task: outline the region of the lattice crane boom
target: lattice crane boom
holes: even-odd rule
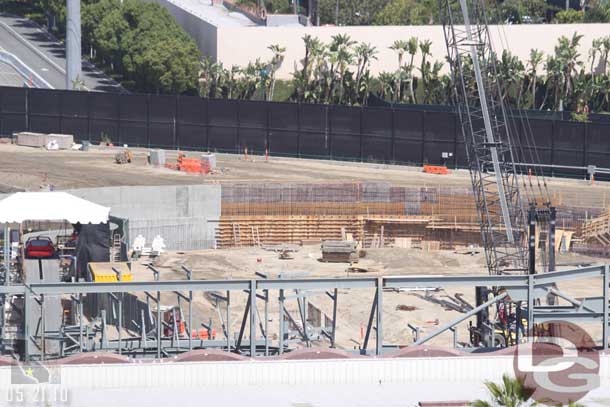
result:
[[[440,0],[445,39],[454,87],[455,104],[465,142],[474,195],[479,217],[488,270],[492,274],[526,273],[527,269],[526,217],[519,188],[513,153],[512,138],[502,97],[502,87],[496,71],[494,52],[486,19],[483,0]]]

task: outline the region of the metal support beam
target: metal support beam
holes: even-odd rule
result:
[[[9,285],[10,275],[10,259],[11,255],[10,244],[10,228],[8,223],[5,223],[3,228],[4,230],[3,258],[4,262],[4,285]]]
[[[556,265],[556,259],[555,255],[556,251],[555,243],[556,227],[556,207],[549,207],[549,221],[548,240],[549,238],[548,247],[549,254],[548,261],[548,271],[555,271]]]
[[[528,278],[528,284],[527,282],[528,287],[527,294],[527,329],[532,332],[534,328],[534,296],[535,298],[534,291],[534,276],[531,274],[527,276]],[[517,321],[517,328],[518,330],[520,325],[521,321]],[[532,336],[531,334],[528,334],[528,338]]]
[[[284,290],[280,288],[279,293],[279,355],[283,354],[284,344],[284,334],[285,336],[284,330],[285,320],[284,299],[285,301],[284,294]]]
[[[610,304],[608,304],[608,291],[610,288],[607,284],[610,284],[610,265],[606,264],[604,267],[604,276],[603,280],[604,288],[604,325],[602,329],[602,334],[604,342],[603,346],[604,350],[608,350],[608,308]]]
[[[378,356],[382,354],[383,348],[383,326],[382,322],[383,310],[382,306],[383,290],[383,279],[379,277],[377,281],[376,300],[377,300],[376,307],[376,324],[377,328],[376,335],[376,355]]]
[[[475,315],[480,311],[499,301],[500,301],[507,297],[508,293],[502,293],[461,316],[461,317],[442,327],[438,329],[426,337],[419,340],[415,342],[415,345],[419,345],[424,343],[432,339],[453,327],[467,319]]]
[[[256,354],[256,301],[256,280],[250,280],[250,303],[249,301],[250,308],[250,356],[255,358]]]
[[[535,206],[530,206],[528,213],[528,237],[529,235],[528,244],[528,273],[531,275],[536,274],[536,231],[537,215]]]
[[[331,344],[331,348],[334,348],[336,343],[337,312],[338,300],[338,289],[334,288],[333,298],[333,304],[332,319],[333,317],[332,324]]]
[[[269,290],[264,290],[264,297],[265,295],[264,302],[265,300],[264,307],[264,315],[265,319],[264,324],[264,328],[265,348],[265,356],[269,356],[269,342],[268,327],[269,315],[268,311],[269,295]]]
[[[376,290],[373,300],[370,313],[365,336],[362,346],[361,351],[362,354],[366,354],[368,346],[368,343],[373,324],[373,321],[376,314],[377,304],[377,298],[378,294]]]
[[[226,331],[227,333],[226,337],[226,341],[227,351],[231,351],[231,330],[230,309],[230,291],[226,290]]]
[[[120,296],[118,300],[118,334],[119,354],[123,353],[122,352],[122,340],[123,310],[122,305],[123,303],[124,293],[120,293]]]
[[[249,293],[247,301],[245,307],[243,316],[237,341],[236,345],[236,349],[239,353],[241,346],[245,330],[245,327],[246,323],[249,313],[251,302],[250,298],[253,294]]]
[[[160,291],[157,291],[155,300],[156,302],[156,330],[157,352],[157,359],[161,359],[161,354],[162,342],[161,344],[162,336],[162,327],[161,304],[161,295]],[[154,278],[155,282],[159,283],[160,277],[160,273],[149,264],[148,267],[153,273]]]

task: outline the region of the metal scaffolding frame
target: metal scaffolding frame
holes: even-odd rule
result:
[[[301,300],[307,298],[307,293],[324,294],[333,301],[333,313],[332,328],[323,335],[329,338],[330,348],[335,347],[335,334],[337,323],[337,304],[340,289],[369,289],[374,291],[366,333],[359,353],[380,355],[392,345],[383,342],[383,292],[426,287],[494,287],[495,295],[486,302],[465,313],[455,320],[422,338],[417,338],[414,345],[422,344],[446,332],[454,333],[457,326],[495,303],[508,301],[527,304],[527,320],[530,327],[537,323],[560,320],[601,323],[603,328],[602,349],[608,349],[608,342],[610,265],[601,265],[534,275],[418,276],[359,277],[355,278],[280,279],[224,280],[193,280],[187,268],[187,280],[95,283],[90,282],[25,284],[0,286],[0,295],[24,297],[24,321],[28,320],[29,313],[34,312],[34,307],[40,307],[40,315],[44,315],[45,297],[61,295],[73,300],[80,310],[80,324],[75,327],[62,327],[59,332],[44,331],[44,317],[39,324],[38,333],[30,332],[28,325],[24,324],[24,339],[40,345],[40,359],[58,355],[46,355],[45,340],[56,340],[73,343],[71,348],[64,347],[61,356],[88,350],[101,350],[160,358],[199,348],[215,348],[252,356],[280,354],[286,350],[286,318],[295,321],[285,308],[286,292],[294,291]],[[141,324],[143,329],[140,337],[109,339],[104,320],[96,329],[82,328],[82,297],[88,294],[110,294],[120,308],[125,293],[143,292],[159,302],[161,293],[176,293],[178,301],[192,299],[193,293],[226,292],[217,302],[225,302],[227,317],[230,309],[230,294],[235,291],[245,291],[248,295],[238,339],[231,338],[227,321],[221,318],[225,338],[191,339],[189,324],[189,338],[179,338],[173,326],[171,337],[162,334],[162,324],[157,324],[146,333],[143,314]],[[558,282],[584,278],[601,278],[600,296],[577,300],[556,288]],[[272,298],[277,298],[280,313],[278,338],[268,338],[268,321],[267,306]],[[302,331],[298,333],[302,342],[310,346],[306,315],[301,315]],[[540,305],[549,293],[566,301],[568,305]],[[262,300],[265,305],[264,322],[259,314],[257,303]],[[374,332],[375,338],[374,349],[369,349],[369,342]],[[157,321],[161,321],[160,307],[157,307]],[[28,360],[36,357],[26,352],[24,358]],[[99,346],[89,346],[95,341]],[[212,326],[203,324],[210,331]],[[179,292],[189,292],[187,296]],[[277,292],[277,297],[271,294]]]

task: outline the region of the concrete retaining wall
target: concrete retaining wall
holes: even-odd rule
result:
[[[115,187],[67,190],[69,193],[102,205],[111,207],[111,215],[129,220],[129,245],[138,234],[142,234],[149,245],[157,234],[164,238],[168,250],[190,250],[214,248],[216,228],[220,219],[221,207],[221,185],[194,185],[192,186],[159,186]]]

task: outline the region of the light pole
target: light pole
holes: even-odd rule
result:
[[[67,13],[66,18],[66,89],[72,90],[78,79],[82,79],[81,48],[81,25],[80,4],[80,0],[66,0],[66,9]]]

